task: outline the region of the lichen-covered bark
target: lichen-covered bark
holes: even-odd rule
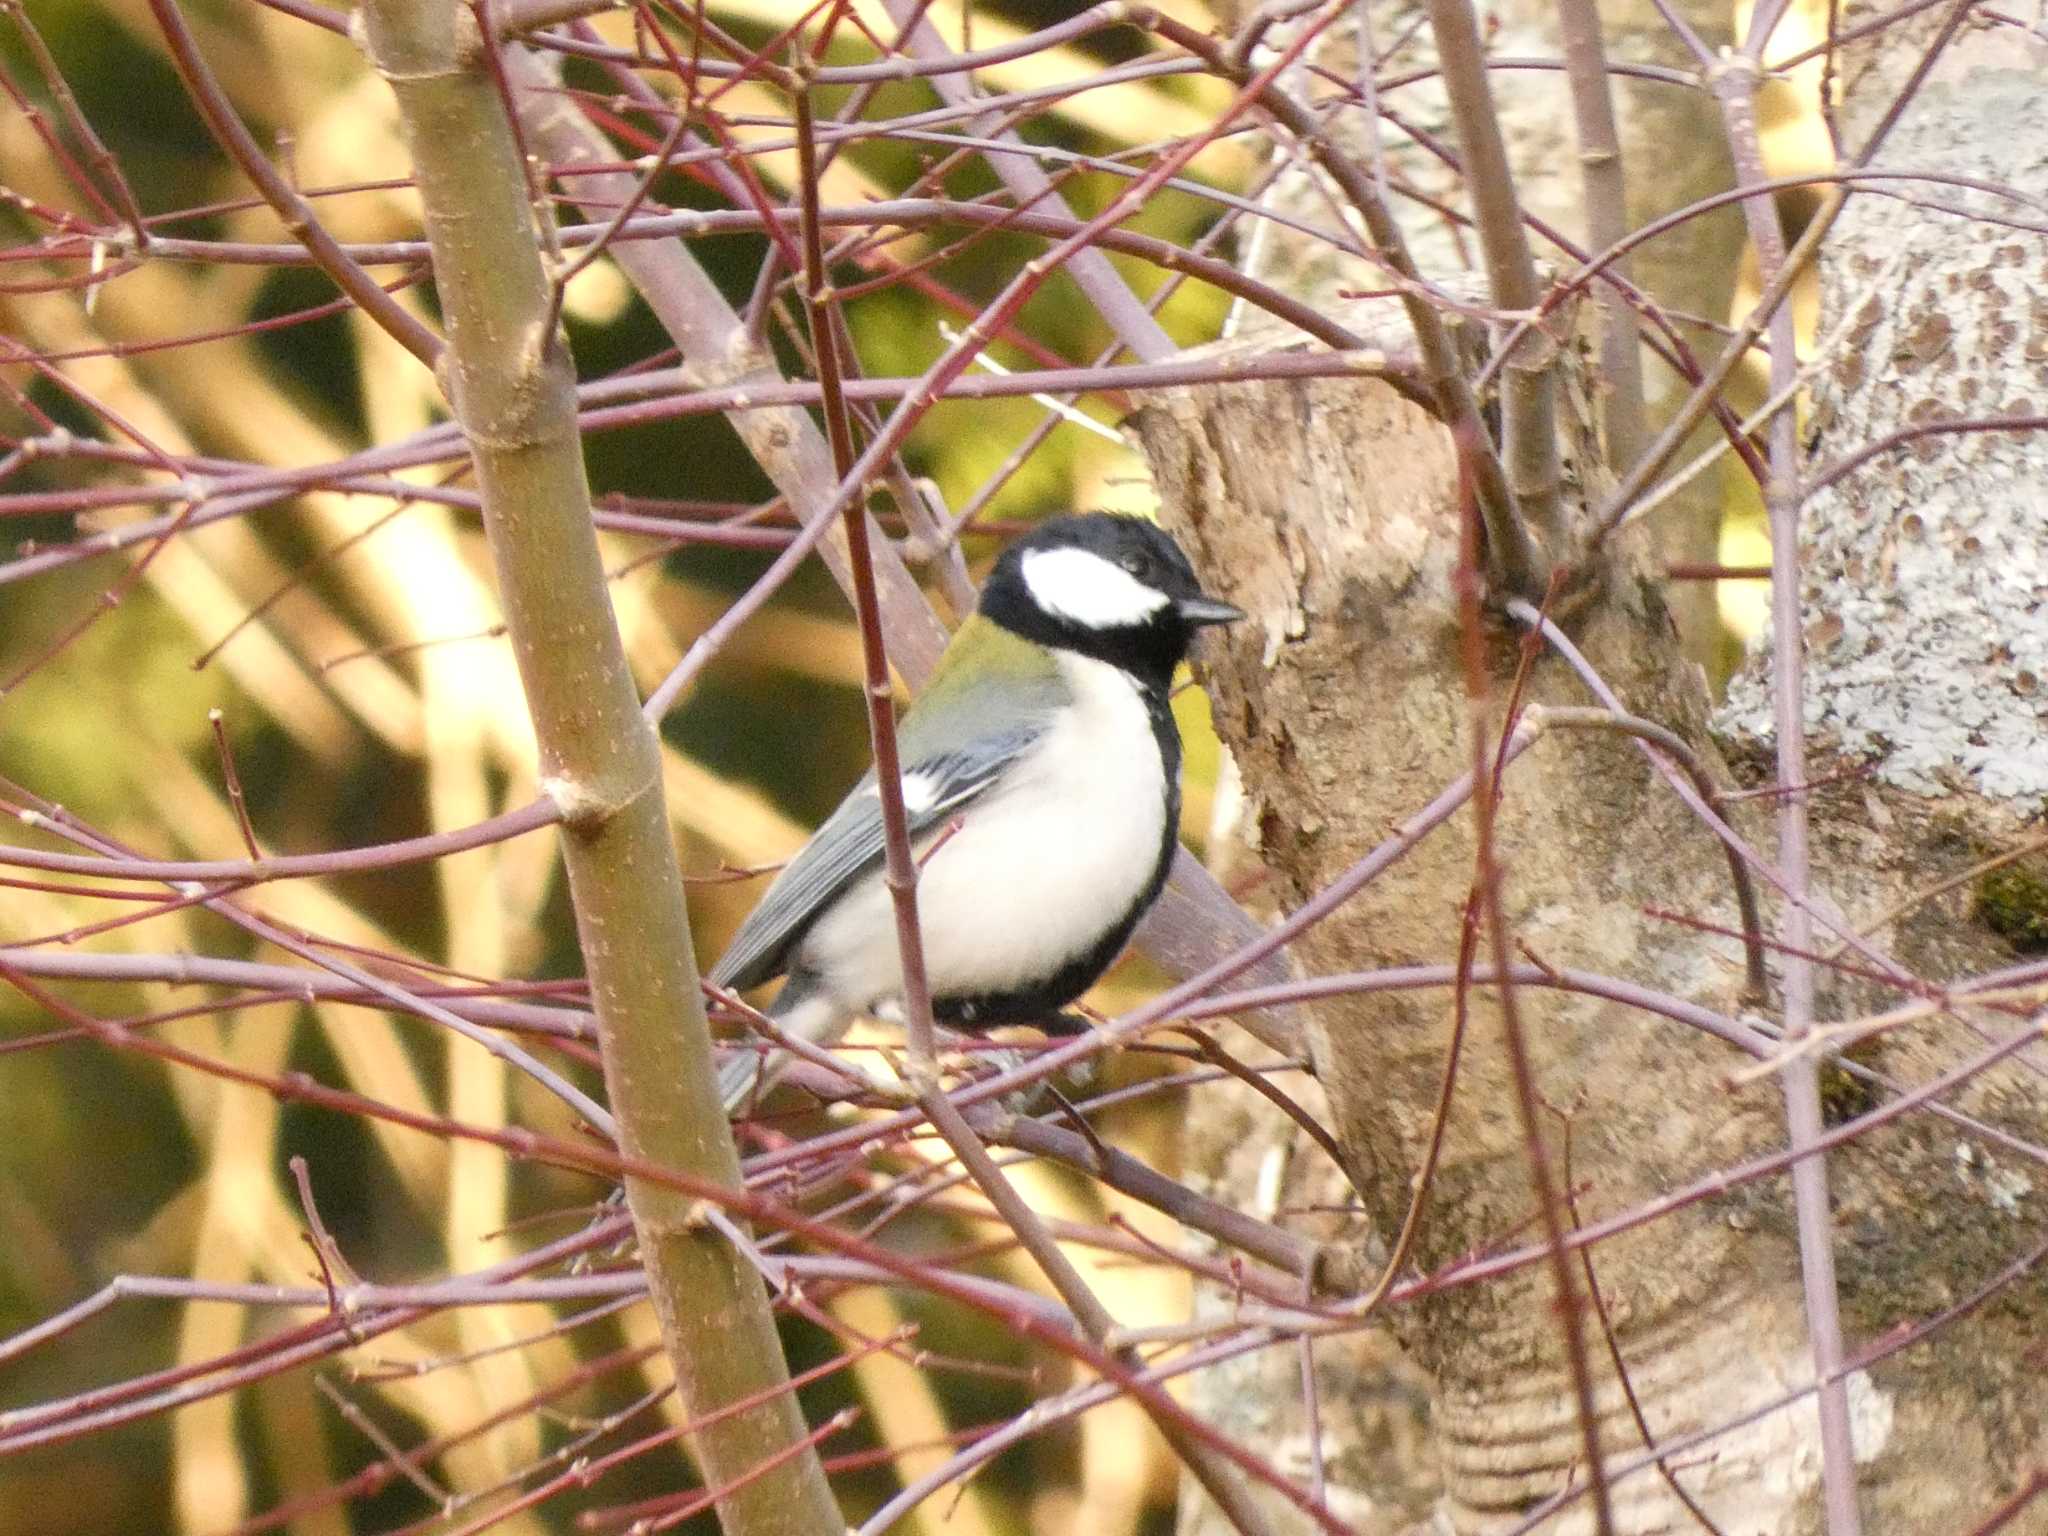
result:
[[[1940,983],[2009,963],[2029,932],[1996,897],[2031,877],[1969,879],[1929,901],[1913,899],[2037,833],[2048,776],[2048,545],[2048,435],[2038,430],[1925,436],[1874,458],[1810,497],[1803,509],[1800,559],[1809,727],[1822,750],[1808,777],[1861,767],[1868,777],[1823,791],[1814,804],[1816,882],[1825,900],[1916,973]],[[2048,240],[2008,222],[2020,205],[1982,192],[1930,185],[1914,197],[1864,196],[1845,213],[1822,258],[1823,336],[1847,327],[1816,388],[1807,442],[1809,478],[1898,430],[1947,418],[2048,414]],[[1837,1184],[1838,1258],[1851,1341],[1936,1313],[1988,1283],[2038,1238],[2048,1214],[2044,1169],[2006,1147],[1919,1118],[1864,1141],[1830,1166]],[[2048,1454],[2048,1399],[2023,1361],[2048,1301],[2039,1275],[2020,1280],[1965,1323],[1872,1375],[1894,1407],[1888,1448],[1862,1478],[1868,1529],[1905,1529],[1947,1509],[1982,1512]],[[1945,54],[1887,143],[1882,162],[2048,195],[2048,44],[2006,28],[1966,31]],[[1843,136],[1856,145],[1885,113],[1940,18],[1933,15],[1849,51],[1843,62]],[[1979,1009],[1890,1034],[1861,1057],[1903,1083],[1926,1082],[2015,1025]],[[2032,1061],[1982,1078],[1949,1101],[2038,1143],[2048,1104],[2038,1047]],[[1768,649],[1735,680],[1721,723],[1733,753],[1769,753]],[[1820,997],[1821,1018],[1856,1018],[1895,997],[1843,975]],[[2048,1531],[2039,1500],[2007,1530]],[[1846,1078],[1836,1079],[1842,1110],[1859,1103]],[[1877,12],[1845,5],[1845,30]]]
[[[1865,464],[1808,503],[1802,552],[1809,677],[1808,727],[1847,756],[1875,755],[1880,779],[1924,795],[1959,789],[2024,806],[2048,793],[2048,452],[2040,431],[1925,436]],[[2034,211],[1992,193],[1951,186],[1936,192],[1941,211],[1883,196],[1862,197],[1844,215],[1825,265],[1825,334],[1843,333],[1816,391],[1809,441],[1812,470],[1891,433],[1948,419],[2048,415],[2048,248]],[[2048,65],[1963,42],[1893,139],[1888,161],[2021,190],[2037,199],[2048,193]],[[1768,671],[1759,665],[1736,680],[1728,720],[1747,734],[1769,732]]]

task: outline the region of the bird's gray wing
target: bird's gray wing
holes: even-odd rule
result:
[[[785,971],[789,952],[824,905],[883,860],[884,835],[880,800],[871,771],[779,874],[706,978],[715,985],[742,991]],[[969,742],[933,751],[901,766],[909,831],[914,835],[937,826],[981,793],[1044,734],[1050,722],[1048,713],[1033,711]],[[915,747],[917,732],[904,731],[904,746]]]

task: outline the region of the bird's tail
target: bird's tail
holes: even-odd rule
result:
[[[768,1085],[765,1076],[766,1062],[762,1053],[749,1049],[742,1051],[719,1069],[719,1083],[722,1103],[728,1116],[739,1110],[758,1092],[765,1092]]]
[[[782,1033],[827,1048],[843,1036],[855,1015],[822,988],[807,985],[805,978],[793,976],[766,1012]],[[774,1087],[795,1059],[790,1052],[776,1045],[763,1050],[743,1049],[720,1069],[719,1082],[723,1106],[729,1116]]]

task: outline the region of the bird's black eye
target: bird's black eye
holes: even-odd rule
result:
[[[1134,577],[1143,575],[1143,562],[1135,556],[1129,556],[1122,559],[1119,563],[1123,570]]]

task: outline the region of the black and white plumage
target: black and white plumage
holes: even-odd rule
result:
[[[1016,1022],[1048,1023],[1113,962],[1163,884],[1176,842],[1181,746],[1167,701],[1173,673],[1197,628],[1241,616],[1202,593],[1184,555],[1162,530],[1134,519],[1090,513],[1051,520],[1004,552],[983,587],[976,614],[957,632],[928,685],[897,724],[904,804],[920,866],[918,905],[927,976],[938,1021],[971,1029]],[[781,1029],[815,1043],[833,1043],[860,1013],[890,1016],[901,1006],[902,974],[893,907],[882,878],[883,834],[879,795],[870,772],[782,871],[707,977],[721,988],[747,989],[784,973],[789,978],[767,1011]],[[780,1072],[779,1052],[735,1059],[721,1081],[728,1109]]]

